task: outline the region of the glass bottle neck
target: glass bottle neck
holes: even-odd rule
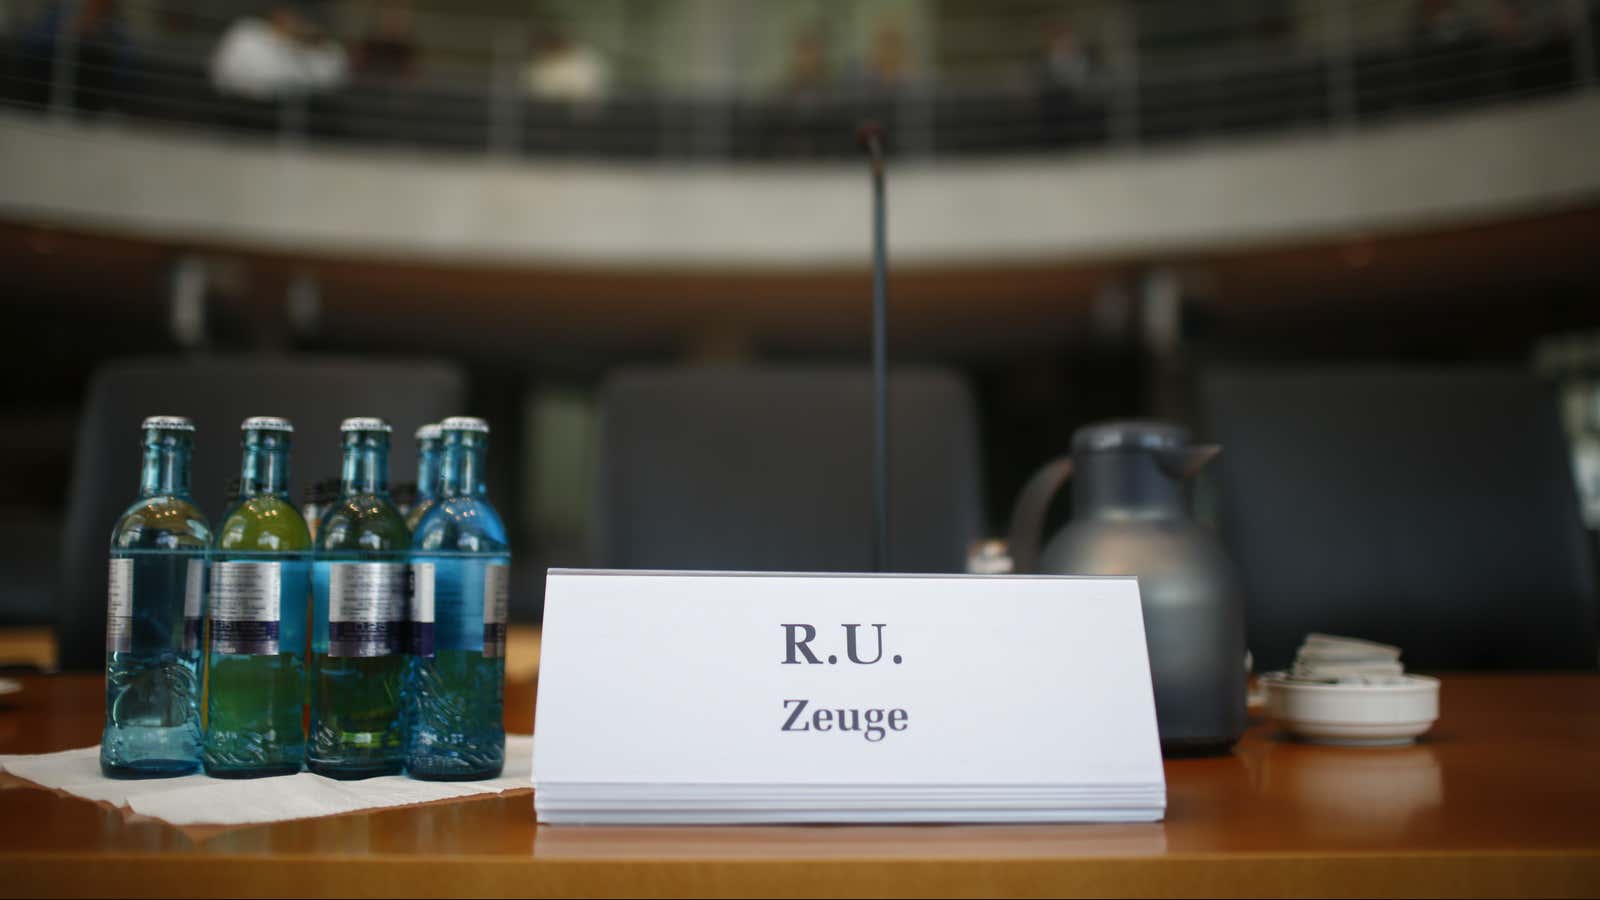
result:
[[[165,496],[188,496],[190,492],[190,465],[192,445],[191,440],[186,433],[161,430],[153,430],[146,433],[142,468],[140,497]]]
[[[444,498],[463,497],[481,497],[486,495],[484,463],[486,447],[482,437],[470,432],[446,437],[439,483],[439,496]]]
[[[275,495],[287,498],[289,474],[289,442],[287,436],[276,432],[263,434],[246,434],[240,482],[240,496],[247,497],[266,495]]]
[[[433,498],[438,494],[441,465],[441,451],[437,441],[425,440],[419,444],[418,474],[416,484],[418,501]]]
[[[388,494],[387,472],[388,441],[376,435],[357,433],[347,437],[345,443],[341,479],[341,494]]]

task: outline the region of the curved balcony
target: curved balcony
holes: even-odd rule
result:
[[[1183,52],[1133,32],[1139,17],[1167,19],[1188,5],[1149,1],[1109,6],[1079,72],[1069,79],[1049,75],[1041,59],[1024,52],[974,48],[991,29],[1009,33],[1046,30],[1048,21],[999,6],[983,29],[968,21],[945,25],[955,49],[892,82],[840,76],[799,84],[745,84],[735,75],[699,86],[637,74],[582,102],[529,98],[522,73],[530,33],[548,22],[434,16],[417,27],[434,45],[436,63],[404,77],[357,72],[337,89],[313,95],[290,92],[273,101],[241,99],[216,89],[208,66],[228,19],[203,7],[184,10],[196,23],[189,31],[142,38],[24,29],[0,46],[0,107],[54,117],[98,117],[290,142],[303,141],[516,157],[622,160],[793,161],[849,157],[855,124],[869,117],[887,125],[890,152],[913,158],[1091,152],[1285,131],[1345,131],[1410,118],[1585,90],[1596,84],[1597,17],[1586,2],[1567,3],[1564,15],[1505,34],[1478,20],[1442,36],[1370,25],[1406,10],[1397,0],[1338,0],[1297,11],[1295,39],[1249,40],[1240,31],[1289,27],[1287,20],[1241,21],[1163,39]],[[669,52],[652,45],[611,54]]]

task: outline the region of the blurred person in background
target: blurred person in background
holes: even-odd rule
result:
[[[1046,25],[1043,49],[1037,71],[1038,97],[1042,139],[1047,146],[1059,146],[1071,143],[1075,136],[1077,121],[1090,111],[1092,93],[1096,90],[1099,67],[1095,52],[1080,40],[1073,26],[1066,21],[1058,20]]]
[[[817,156],[821,148],[829,91],[832,86],[825,34],[820,22],[801,27],[790,43],[789,54],[780,86],[777,106],[779,115],[769,131],[775,152],[780,155],[806,158]]]
[[[130,93],[131,43],[119,0],[79,0],[79,2],[54,2],[45,7],[41,14],[21,31],[19,43],[22,73],[27,87],[27,100],[38,105],[50,104],[57,53],[63,50],[66,37],[72,42],[74,96],[68,100],[77,109],[96,111],[114,106],[117,99]]]
[[[1075,93],[1083,92],[1089,88],[1095,65],[1089,50],[1079,39],[1075,30],[1069,22],[1057,20],[1046,27],[1042,69],[1043,80],[1051,84],[1059,85]]]
[[[1491,50],[1481,22],[1454,0],[1421,0],[1414,8],[1411,30],[1411,97],[1415,105],[1433,107],[1464,101],[1494,90]]]
[[[1517,0],[1494,0],[1489,7],[1488,21],[1490,34],[1497,44],[1508,46],[1515,46],[1526,42],[1530,35],[1530,17],[1526,4]]]
[[[882,123],[890,135],[896,134],[900,100],[907,93],[913,79],[913,58],[909,38],[899,17],[887,16],[878,21],[872,32],[865,58],[857,71],[854,114],[860,119],[873,119]]]
[[[1475,29],[1471,18],[1456,0],[1419,0],[1413,10],[1411,37],[1414,44],[1425,46],[1445,46],[1461,42],[1472,36]]]
[[[895,94],[908,86],[912,76],[912,61],[909,41],[901,22],[895,18],[887,18],[879,22],[875,30],[861,74],[861,80],[864,91],[868,96]]]
[[[212,82],[218,93],[259,101],[272,101],[295,95],[308,95],[333,91],[343,86],[348,78],[348,62],[344,47],[326,34],[308,4],[275,4],[264,17],[244,17],[231,25],[220,41],[211,61]]]
[[[814,23],[800,28],[790,45],[789,54],[783,77],[782,90],[784,96],[789,99],[816,101],[824,94],[829,86],[830,75],[826,42],[822,26]]]
[[[611,71],[609,63],[597,49],[574,40],[562,31],[551,29],[541,32],[536,40],[534,54],[526,69],[525,84],[528,94],[535,99],[566,103],[576,110],[592,110],[602,105],[610,93]]]
[[[358,77],[375,80],[398,81],[413,78],[418,68],[420,50],[415,34],[414,18],[409,4],[402,2],[388,2],[381,6],[372,25],[360,41],[354,53],[354,68]]]
[[[1525,93],[1563,86],[1572,80],[1572,22],[1566,18],[1566,8],[1551,0],[1494,0],[1489,7],[1488,32],[1498,56],[1497,65],[1501,90]]]

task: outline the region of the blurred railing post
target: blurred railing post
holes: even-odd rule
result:
[[[491,154],[515,156],[521,148],[523,127],[522,116],[523,105],[517,75],[523,49],[528,44],[521,26],[497,31],[492,40],[490,73],[487,146]]]
[[[682,128],[681,115],[682,104],[678,97],[658,84],[654,89],[654,101],[657,111],[659,131],[656,137],[658,154],[662,159],[673,160],[685,155],[680,134]]]
[[[1191,76],[1198,79],[1205,89],[1198,111],[1192,107],[1188,110],[1191,124],[1197,120],[1196,130],[1202,135],[1217,135],[1224,130],[1219,120],[1226,102],[1226,78],[1232,67],[1226,57],[1218,57],[1196,64]]]
[[[1588,0],[1567,0],[1568,18],[1573,30],[1573,48],[1576,77],[1579,85],[1585,89],[1595,89],[1597,82],[1597,73],[1596,50]]]
[[[901,130],[905,147],[912,155],[926,158],[932,156],[934,151],[931,75],[920,78],[905,90],[896,92],[894,102],[897,108],[894,119],[902,124]]]
[[[1109,119],[1108,132],[1112,143],[1136,147],[1139,142],[1139,66],[1136,30],[1128,4],[1119,4],[1104,18],[1105,40],[1113,80],[1111,101],[1107,106]]]
[[[1325,57],[1328,68],[1328,95],[1330,126],[1341,131],[1354,127],[1358,113],[1355,101],[1352,20],[1349,0],[1324,0],[1324,33]]]
[[[278,105],[278,138],[281,146],[295,146],[303,143],[308,131],[310,94],[304,90],[296,90],[283,98]]]
[[[51,69],[50,106],[53,118],[67,119],[71,114],[74,102],[78,57],[78,34],[75,26],[82,0],[63,0],[58,9],[61,17],[57,25]]]
[[[692,128],[692,156],[704,159],[721,159],[729,155],[733,124],[731,110],[737,99],[727,89],[721,89],[715,99],[700,97],[695,99]]]

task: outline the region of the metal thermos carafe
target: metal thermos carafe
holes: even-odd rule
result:
[[[1221,449],[1216,445],[1192,445],[1187,429],[1161,422],[1106,422],[1077,430],[1070,455],[1047,464],[1025,486],[1013,515],[1009,542],[1016,572],[1081,575],[1138,575],[1161,744],[1167,755],[1226,752],[1245,728],[1246,690],[1244,604],[1237,577],[1216,533],[1189,516],[1186,485]],[[1039,550],[1046,514],[1057,491],[1069,478],[1073,483],[1071,521]]]

